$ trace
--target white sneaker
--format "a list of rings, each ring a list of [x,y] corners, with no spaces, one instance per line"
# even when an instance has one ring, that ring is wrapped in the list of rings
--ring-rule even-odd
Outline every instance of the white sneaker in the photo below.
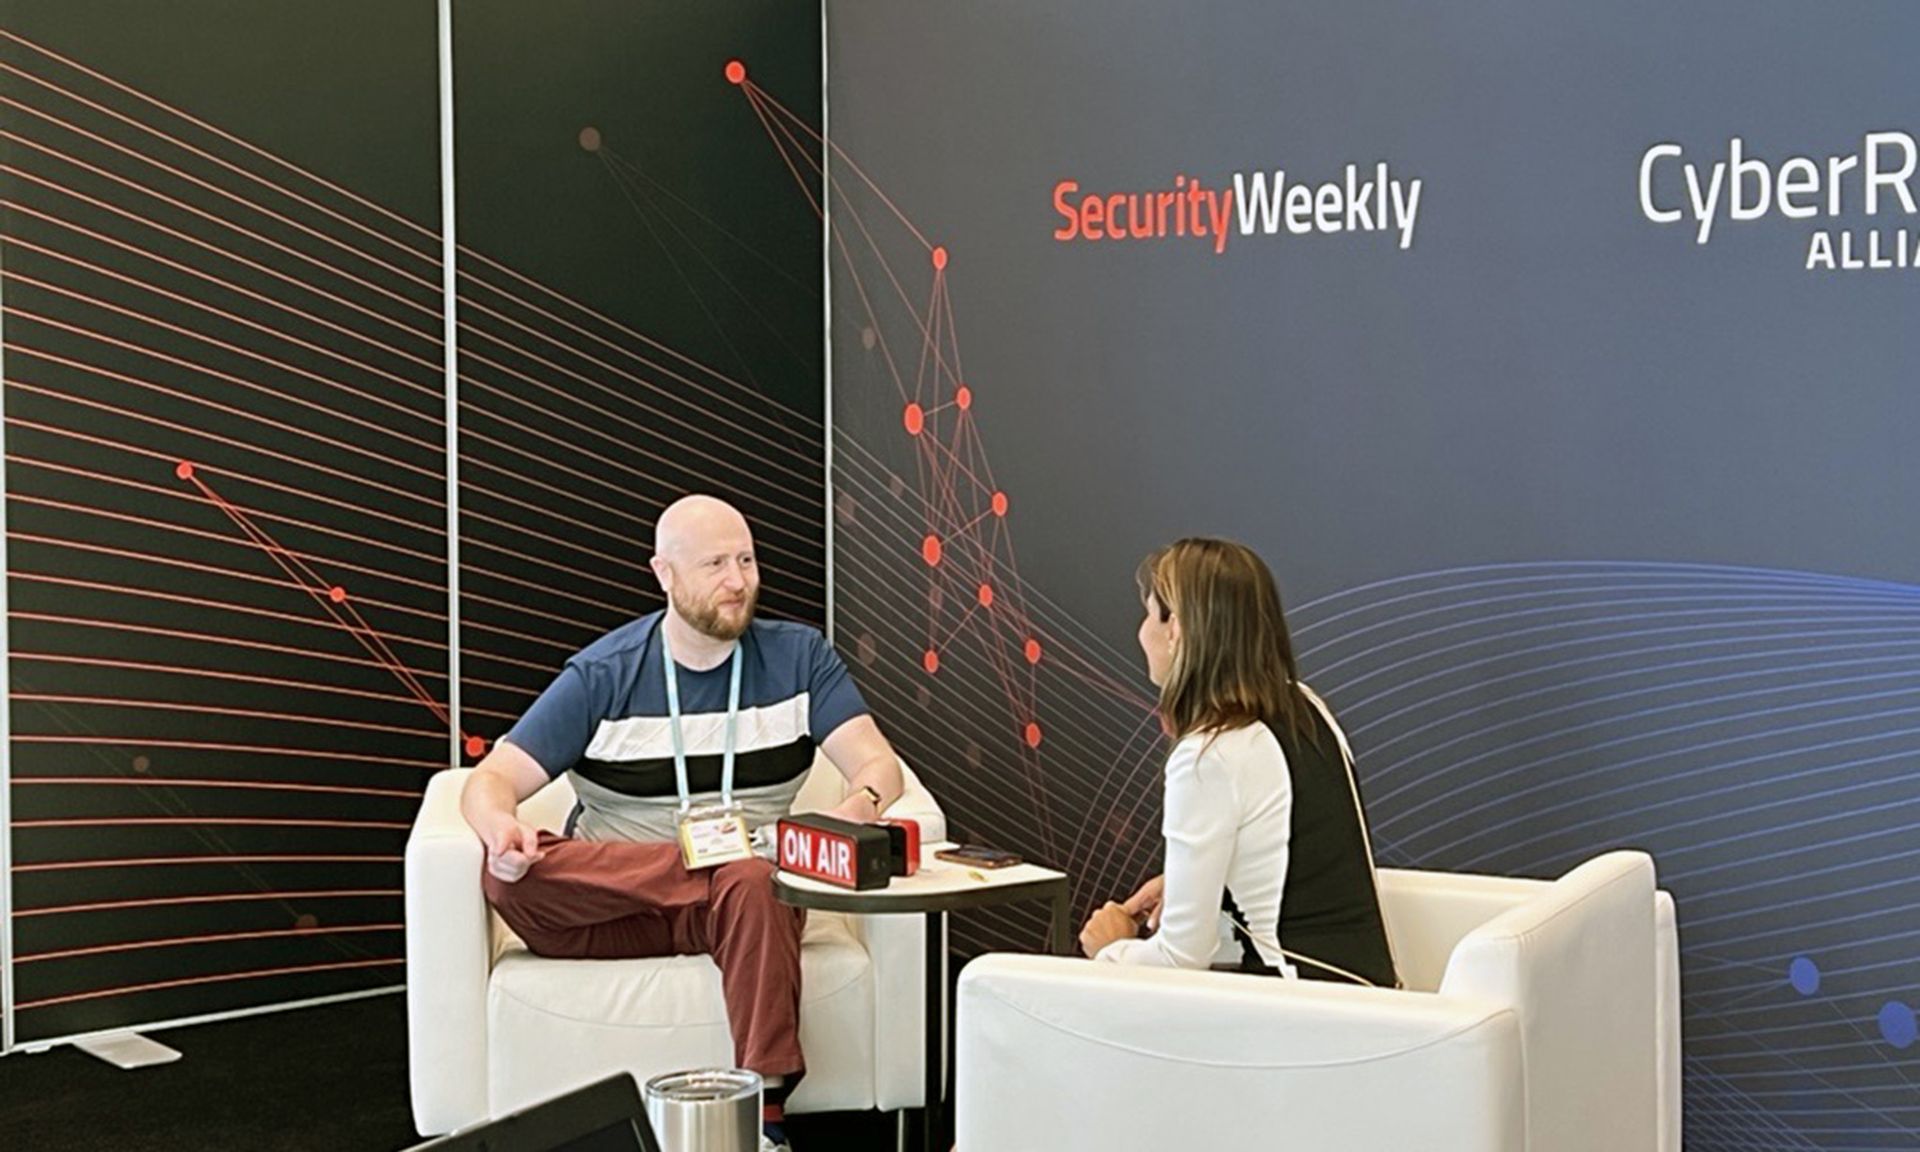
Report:
[[[760,1140],[759,1152],[791,1152],[789,1144],[776,1144],[763,1133]]]

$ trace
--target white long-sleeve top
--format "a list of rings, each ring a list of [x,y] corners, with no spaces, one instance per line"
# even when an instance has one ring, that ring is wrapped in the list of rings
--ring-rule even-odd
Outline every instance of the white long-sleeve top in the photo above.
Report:
[[[1292,977],[1292,967],[1284,961],[1277,933],[1281,901],[1287,874],[1293,797],[1287,762],[1279,742],[1265,724],[1257,723],[1234,730],[1188,735],[1176,744],[1167,763],[1163,831],[1166,843],[1164,902],[1159,929],[1150,938],[1117,940],[1097,953],[1100,961],[1198,969],[1209,966],[1222,939],[1222,891],[1230,889],[1261,959]]]

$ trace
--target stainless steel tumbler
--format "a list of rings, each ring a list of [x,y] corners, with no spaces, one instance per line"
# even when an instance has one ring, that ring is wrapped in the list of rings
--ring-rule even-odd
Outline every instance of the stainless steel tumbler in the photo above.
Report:
[[[762,1078],[748,1070],[704,1069],[665,1074],[648,1080],[643,1091],[646,1111],[665,1152],[758,1152],[762,1130]]]

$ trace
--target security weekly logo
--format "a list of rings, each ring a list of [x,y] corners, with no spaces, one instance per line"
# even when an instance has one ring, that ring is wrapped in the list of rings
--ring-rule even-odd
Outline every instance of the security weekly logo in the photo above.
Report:
[[[1915,202],[1920,183],[1915,177],[1920,155],[1914,135],[1899,131],[1866,132],[1858,150],[1820,157],[1792,156],[1773,161],[1753,154],[1744,138],[1732,137],[1723,150],[1698,158],[1676,143],[1654,144],[1641,155],[1638,185],[1640,209],[1649,222],[1690,228],[1697,245],[1706,245],[1726,228],[1771,220],[1816,221],[1808,236],[1804,265],[1807,271],[1920,270],[1920,210]]]
[[[1285,169],[1237,173],[1215,186],[1200,178],[1177,174],[1171,184],[1143,191],[1084,190],[1078,180],[1062,179],[1053,188],[1053,207],[1060,220],[1052,235],[1057,242],[1112,242],[1175,241],[1204,243],[1215,255],[1223,255],[1234,237],[1276,237],[1284,235],[1386,233],[1396,237],[1400,250],[1412,247],[1423,181],[1395,176],[1385,161],[1368,168],[1348,163],[1339,178],[1313,183],[1293,179]]]

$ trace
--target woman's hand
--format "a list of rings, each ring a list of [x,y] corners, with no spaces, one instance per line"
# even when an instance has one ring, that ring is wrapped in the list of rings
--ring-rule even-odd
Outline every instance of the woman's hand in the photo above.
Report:
[[[1163,873],[1145,882],[1123,905],[1126,912],[1137,920],[1144,915],[1146,927],[1150,930],[1157,930],[1160,922],[1164,899],[1165,880]]]
[[[1133,916],[1120,904],[1110,901],[1091,916],[1080,934],[1080,944],[1087,958],[1094,958],[1103,948],[1116,941],[1137,937],[1138,925]]]

